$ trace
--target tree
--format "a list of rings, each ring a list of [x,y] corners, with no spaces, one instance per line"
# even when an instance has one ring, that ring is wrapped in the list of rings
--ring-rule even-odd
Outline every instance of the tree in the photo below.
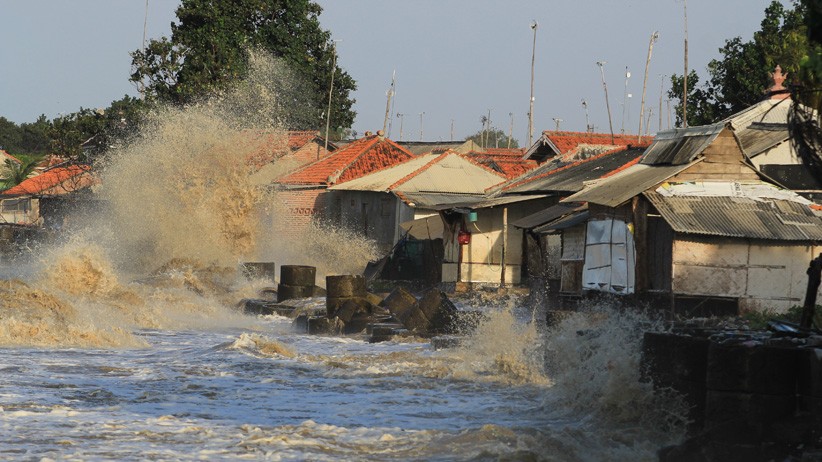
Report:
[[[509,135],[502,130],[497,128],[492,127],[490,128],[484,128],[476,133],[466,138],[466,141],[472,141],[484,148],[509,148]],[[519,148],[518,143],[516,139],[510,138],[510,148]]]
[[[804,21],[806,9],[799,3],[792,9],[787,9],[778,1],[774,0],[765,10],[765,15],[759,31],[755,32],[751,41],[743,42],[739,36],[725,41],[725,45],[719,49],[722,59],[715,59],[710,62],[707,69],[709,77],[702,88],[698,88],[695,73],[689,70],[688,125],[698,125],[716,122],[748,107],[761,100],[766,90],[772,85],[771,74],[778,64],[789,76],[796,76],[802,59],[808,52],[807,30]],[[682,76],[674,75],[671,80],[673,85],[667,95],[680,101],[677,107],[677,121],[681,124],[682,100]]]
[[[13,122],[0,116],[0,148],[8,152],[16,155],[23,154],[32,154],[36,155],[45,154],[49,148],[49,142],[48,131],[50,127],[50,123],[45,115],[41,115],[34,123],[24,123],[19,126]]]
[[[353,101],[348,94],[357,88],[351,76],[336,65],[336,50],[330,33],[320,27],[319,18],[322,8],[311,0],[184,0],[176,12],[179,24],[172,24],[172,37],[150,41],[146,48],[132,53],[133,72],[131,79],[150,98],[186,105],[216,90],[223,90],[235,82],[247,76],[250,50],[263,50],[284,61],[298,77],[306,82],[312,101],[313,116],[308,120],[295,121],[287,128],[302,129],[316,129],[325,126],[323,114],[327,111],[332,74],[334,79],[331,101],[331,128],[336,131],[350,127],[354,121]]]
[[[0,190],[8,189],[21,183],[31,175],[41,159],[39,157],[35,157],[18,162],[15,162],[10,159],[6,159],[5,162],[6,177],[0,182]]]
[[[808,46],[807,54],[801,60],[798,84],[791,87],[793,103],[789,121],[789,128],[792,136],[792,140],[800,157],[818,181],[822,182],[822,3],[816,0],[801,0],[806,10],[805,23],[807,32]]]

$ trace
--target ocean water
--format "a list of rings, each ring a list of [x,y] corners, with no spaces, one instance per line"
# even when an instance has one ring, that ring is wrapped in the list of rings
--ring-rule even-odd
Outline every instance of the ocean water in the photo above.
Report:
[[[96,206],[70,214],[58,242],[28,247],[26,255],[12,260],[0,255],[0,460],[66,460],[479,461],[655,461],[657,449],[683,439],[682,407],[677,397],[654,392],[651,384],[639,382],[639,344],[642,330],[654,324],[640,314],[593,306],[547,330],[539,307],[529,307],[523,300],[476,296],[458,301],[461,309],[484,310],[489,318],[457,348],[436,351],[428,340],[414,338],[371,344],[362,337],[311,336],[293,330],[289,318],[245,316],[236,304],[274,282],[245,280],[236,270],[241,261],[265,261],[316,266],[319,285],[326,274],[358,274],[376,255],[373,244],[361,236],[321,224],[295,234],[278,193],[254,185],[252,164],[268,163],[288,172],[286,136],[277,120],[287,115],[289,102],[273,92],[270,80],[281,77],[276,61],[258,55],[246,84],[192,107],[157,109],[141,134],[115,148],[94,165],[102,183],[95,187]],[[249,136],[249,128],[266,131],[266,137]]]
[[[548,461],[655,460],[656,449],[681,439],[681,428],[670,416],[677,408],[638,381],[636,331],[639,319],[606,311],[570,318],[553,330],[543,329],[531,310],[515,299],[503,305],[475,299],[459,303],[461,308],[486,310],[490,317],[457,348],[435,350],[427,339],[409,338],[371,344],[362,336],[319,336],[296,332],[288,318],[277,316],[247,316],[225,301],[260,286],[236,281],[235,290],[204,296],[191,288],[208,285],[198,280],[214,273],[174,268],[148,282],[125,284],[89,270],[106,266],[90,256],[74,257],[85,261],[87,274],[55,274],[28,284],[16,279],[0,280],[0,460],[399,460],[544,460]],[[98,294],[88,289],[72,294],[79,281],[97,287]]]

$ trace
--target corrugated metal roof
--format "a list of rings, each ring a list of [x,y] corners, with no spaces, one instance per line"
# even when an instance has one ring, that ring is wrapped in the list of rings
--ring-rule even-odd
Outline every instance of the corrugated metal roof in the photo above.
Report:
[[[589,210],[583,210],[561,218],[544,225],[537,227],[533,231],[540,234],[548,234],[558,230],[566,229],[577,225],[587,221],[589,214]]]
[[[729,122],[735,130],[746,129],[751,123],[758,122],[784,124],[788,123],[788,119],[791,107],[791,99],[780,100],[770,99],[765,99],[741,111],[726,118],[723,122]]]
[[[376,172],[330,187],[329,190],[346,190],[369,191],[381,192],[388,191],[390,186],[409,175],[438,157],[440,154],[428,154],[415,157],[395,166]]]
[[[641,156],[643,152],[643,148],[631,148],[603,154],[559,168],[553,169],[530,177],[524,180],[519,180],[518,185],[508,188],[503,188],[506,193],[517,194],[531,192],[576,192],[582,190],[585,182],[599,178]]]
[[[422,192],[394,192],[398,197],[405,202],[415,208],[436,209],[442,209],[451,208],[457,205],[462,205],[482,202],[485,197],[481,195],[463,194],[436,193]],[[471,201],[476,198],[476,202]]]
[[[688,168],[701,160],[699,159],[689,164],[681,165],[663,165],[655,166],[640,164],[634,165],[621,172],[587,187],[581,191],[566,198],[561,202],[588,202],[613,207],[617,206]]]
[[[639,163],[647,165],[680,165],[690,163],[711,144],[725,127],[725,123],[718,124],[661,131],[657,134],[652,143],[647,149]]]
[[[587,208],[587,204],[576,202],[569,203],[560,203],[510,223],[517,228],[529,229],[534,228],[550,222],[564,216]]]
[[[787,241],[822,241],[822,217],[816,216],[808,206],[796,202],[784,200],[757,200],[746,197],[714,196],[677,196],[667,197],[652,191],[643,193],[675,232],[679,233]]]
[[[451,152],[444,154],[393,185],[391,190],[405,193],[414,192],[448,193],[457,194],[475,194],[484,195],[485,190],[504,181],[504,176],[486,167],[477,164],[456,153]]]
[[[471,200],[460,203],[449,203],[434,207],[435,210],[444,210],[456,208],[479,209],[488,208],[515,203],[539,199],[549,197],[546,195],[533,195],[521,196],[508,196],[492,198],[482,197],[477,197],[476,200]]]
[[[789,139],[790,136],[787,123],[780,124],[753,122],[746,128],[736,132],[735,133],[742,149],[749,158],[754,157]]]

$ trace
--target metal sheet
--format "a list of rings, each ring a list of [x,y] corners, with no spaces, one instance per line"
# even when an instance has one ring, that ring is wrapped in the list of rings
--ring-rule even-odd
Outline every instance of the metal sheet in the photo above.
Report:
[[[693,161],[711,144],[725,127],[724,123],[711,125],[670,130],[660,132],[645,152],[640,163],[647,165],[682,165]]]
[[[693,197],[683,196],[665,197],[655,192],[646,192],[645,196],[675,232],[686,234],[709,235],[757,239],[813,242],[822,240],[822,217],[816,216],[810,208],[797,202],[781,200],[757,200],[745,197]]]
[[[600,178],[634,160],[643,154],[643,149],[635,148],[602,155],[550,170],[541,174],[531,175],[531,179],[519,180],[520,185],[504,190],[509,194],[514,194],[530,192],[576,192],[582,190],[585,182]]]
[[[640,164],[634,165],[611,177],[604,179],[561,201],[562,202],[586,202],[608,206],[615,207],[672,177],[701,160],[697,160],[689,164],[681,165],[653,166]]]
[[[585,257],[582,285],[583,289],[620,294],[630,294],[634,292],[635,265],[635,253],[633,236],[625,222],[618,220],[607,219],[603,220],[589,220],[587,226]]]
[[[511,225],[519,228],[530,229],[545,224],[569,214],[586,209],[587,205],[580,203],[560,203],[512,222]]]

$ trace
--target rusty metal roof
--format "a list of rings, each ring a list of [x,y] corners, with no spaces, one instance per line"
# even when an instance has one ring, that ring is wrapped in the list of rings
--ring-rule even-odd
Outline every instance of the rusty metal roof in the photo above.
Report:
[[[473,197],[469,200],[462,202],[453,202],[445,203],[432,208],[436,210],[444,210],[457,208],[474,209],[492,208],[494,207],[533,200],[542,199],[548,197],[547,195],[521,195],[517,196],[509,196],[489,198],[480,196]]]
[[[430,209],[445,209],[477,203],[485,199],[485,196],[476,194],[455,194],[431,192],[398,192],[394,192],[399,198],[412,207]]]
[[[797,202],[786,200],[758,200],[748,197],[718,196],[677,196],[667,197],[652,191],[643,193],[674,231],[685,234],[692,234],[786,241],[822,241],[822,217],[817,217],[808,206]]]
[[[588,205],[578,202],[573,202],[569,203],[560,203],[512,222],[510,224],[518,228],[529,229],[534,228],[553,221],[569,214],[586,209]]]
[[[588,186],[581,191],[566,198],[561,202],[588,202],[613,207],[617,206],[651,188],[695,164],[702,161],[698,159],[688,164],[680,165],[649,165],[639,164],[631,166],[623,171]]]
[[[712,125],[667,130],[659,132],[645,152],[640,163],[647,165],[679,165],[686,164],[696,159],[716,138],[725,127],[725,122]]]

